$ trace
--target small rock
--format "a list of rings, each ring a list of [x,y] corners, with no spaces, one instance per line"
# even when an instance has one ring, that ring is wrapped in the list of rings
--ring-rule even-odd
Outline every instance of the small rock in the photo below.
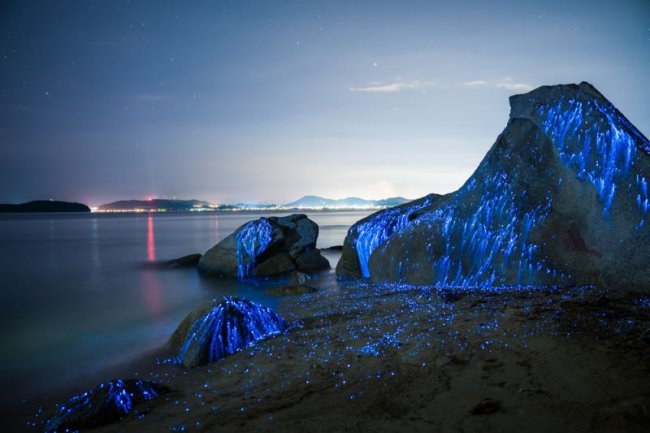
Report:
[[[104,383],[89,391],[72,397],[66,402],[58,406],[56,413],[47,421],[44,429],[45,433],[53,433],[59,431],[69,431],[96,427],[116,421],[126,416],[134,410],[135,406],[143,402],[152,400],[161,394],[169,392],[169,389],[161,385],[151,382],[133,379],[124,380],[120,379]]]
[[[486,415],[495,413],[503,410],[502,402],[489,398],[485,398],[471,409],[470,412],[473,415]]]
[[[287,281],[289,285],[300,285],[305,283],[311,279],[311,277],[307,274],[302,272],[296,271],[291,271],[287,277]]]
[[[207,364],[244,349],[258,341],[285,331],[289,327],[284,319],[272,310],[249,300],[226,297],[220,303],[215,300],[205,304],[188,315],[179,326],[170,339],[169,343],[173,351],[177,352],[177,361],[189,368]]]

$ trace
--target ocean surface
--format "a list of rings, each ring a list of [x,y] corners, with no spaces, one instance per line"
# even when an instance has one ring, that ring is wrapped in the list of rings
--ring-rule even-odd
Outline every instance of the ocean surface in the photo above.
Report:
[[[160,350],[181,320],[201,301],[231,295],[245,297],[272,307],[278,299],[264,295],[269,282],[240,282],[201,278],[195,269],[157,269],[150,264],[194,253],[203,253],[247,221],[264,216],[279,216],[287,213],[228,212],[224,213],[128,214],[44,214],[0,215],[0,324],[2,406],[7,407],[23,400],[32,401],[94,385],[110,378],[117,372]],[[341,245],[350,225],[371,213],[366,211],[316,212],[307,214],[320,225],[319,248]],[[339,254],[331,253],[326,255],[334,268]]]

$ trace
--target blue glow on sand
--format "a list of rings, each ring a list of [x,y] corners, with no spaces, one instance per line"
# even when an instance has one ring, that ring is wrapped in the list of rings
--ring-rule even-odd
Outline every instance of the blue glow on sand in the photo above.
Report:
[[[48,433],[73,431],[82,428],[94,427],[118,420],[132,412],[134,405],[144,401],[150,401],[156,397],[167,389],[154,383],[131,379],[127,380],[118,379],[101,384],[92,390],[75,396],[57,408],[57,414],[47,421],[44,431]]]
[[[613,105],[606,101],[601,103],[596,100],[585,100],[567,99],[563,97],[553,105],[542,105],[538,109],[542,127],[558,149],[562,163],[568,168],[574,170],[579,179],[588,181],[595,187],[605,215],[609,212],[617,193],[617,188],[620,180],[629,176],[639,148],[646,153],[650,152],[650,144],[621,114]],[[648,205],[643,206],[642,186],[637,183],[639,190],[639,208],[645,215]]]
[[[374,250],[385,241],[394,233],[400,231],[404,228],[409,225],[411,215],[418,210],[430,204],[432,199],[428,198],[420,203],[383,210],[367,221],[353,227],[348,235],[353,237],[362,275],[367,278],[370,277],[369,263],[369,259]]]
[[[238,279],[248,278],[252,276],[252,272],[257,256],[266,250],[271,241],[272,228],[269,222],[265,217],[260,219],[246,223],[239,231],[236,235],[236,251],[238,271]]]
[[[225,297],[222,301],[210,309],[208,313],[194,322],[176,358],[177,362],[182,363],[189,352],[198,351],[206,355],[207,363],[213,362],[226,356],[246,348],[260,340],[280,333],[286,330],[288,326],[284,319],[272,310],[246,299],[241,299]]]

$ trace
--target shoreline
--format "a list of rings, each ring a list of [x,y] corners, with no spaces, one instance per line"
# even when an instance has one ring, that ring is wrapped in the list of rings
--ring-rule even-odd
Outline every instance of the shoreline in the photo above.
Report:
[[[120,421],[93,430],[99,432],[210,431],[218,426],[219,431],[393,431],[397,430],[420,431],[641,431],[650,421],[650,297],[592,288],[494,291],[456,291],[342,280],[313,294],[282,298],[277,312],[296,325],[288,332],[209,365],[192,369],[166,364],[156,366],[138,377],[168,385],[174,392],[139,408],[140,414],[133,414]]]

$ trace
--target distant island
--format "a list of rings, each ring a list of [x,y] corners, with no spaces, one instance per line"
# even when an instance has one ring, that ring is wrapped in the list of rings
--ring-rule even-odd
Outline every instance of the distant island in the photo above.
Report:
[[[39,200],[18,204],[0,204],[0,213],[43,213],[66,212],[91,212],[90,208],[84,204],[79,203],[49,200]]]
[[[205,201],[198,200],[162,199],[158,198],[143,200],[122,200],[104,204],[92,210],[96,212],[104,213],[119,212],[185,212],[218,211],[243,211],[250,210],[257,211],[261,210],[270,211],[297,210],[364,210],[381,209],[400,205],[410,201],[402,197],[396,197],[379,200],[370,200],[354,197],[342,199],[332,199],[309,195],[297,200],[283,205],[271,204],[258,204],[244,203],[215,205]]]
[[[136,212],[140,211],[149,212],[181,212],[201,210],[213,210],[214,206],[205,201],[195,200],[159,199],[158,198],[146,200],[122,200],[113,202],[99,206],[95,211],[100,212]]]

